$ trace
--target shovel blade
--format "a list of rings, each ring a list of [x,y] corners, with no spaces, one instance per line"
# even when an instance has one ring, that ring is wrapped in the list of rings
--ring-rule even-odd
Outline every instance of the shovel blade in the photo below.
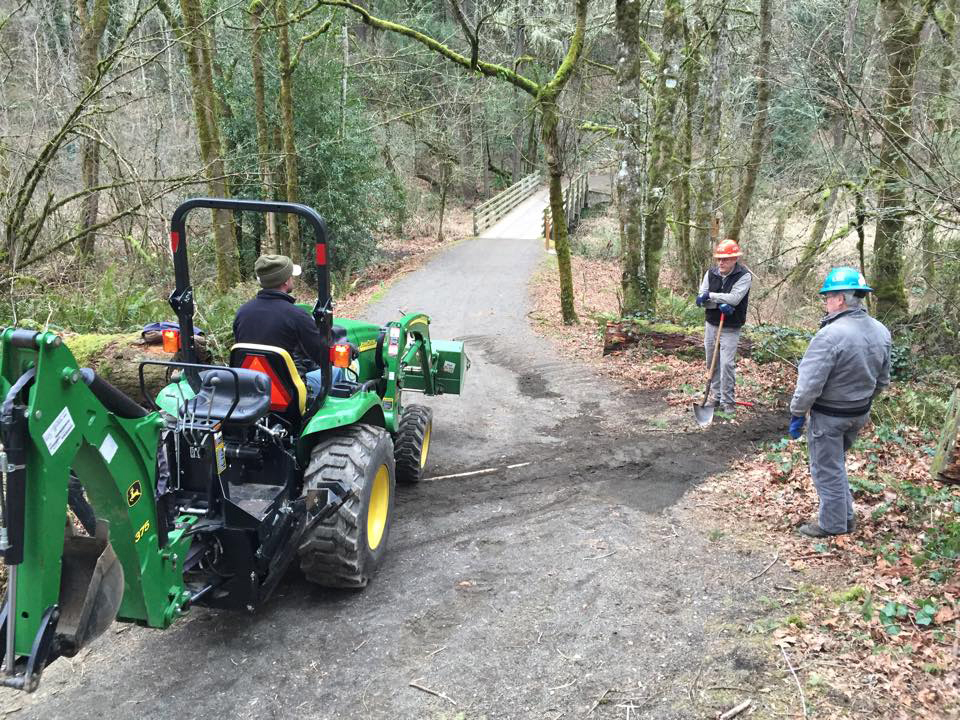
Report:
[[[707,406],[703,405],[693,404],[693,410],[696,422],[701,427],[705,427],[711,424],[714,416],[715,407],[712,404]]]
[[[97,526],[96,537],[79,536],[68,533],[64,545],[59,603],[61,614],[58,629],[63,645],[63,655],[71,656],[106,630],[116,617],[123,596],[124,584],[123,569],[107,538],[107,527],[101,520]]]

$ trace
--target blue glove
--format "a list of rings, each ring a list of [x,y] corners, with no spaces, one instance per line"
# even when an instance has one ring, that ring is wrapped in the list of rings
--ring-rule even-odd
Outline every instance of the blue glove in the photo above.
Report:
[[[732,315],[736,309],[734,307],[726,303],[721,303],[718,307],[719,311],[725,315],[728,316]]]
[[[696,303],[697,307],[702,307],[709,299],[709,292],[704,292],[697,296]]]
[[[789,426],[788,434],[793,439],[799,439],[802,435],[805,422],[805,416],[792,416]]]

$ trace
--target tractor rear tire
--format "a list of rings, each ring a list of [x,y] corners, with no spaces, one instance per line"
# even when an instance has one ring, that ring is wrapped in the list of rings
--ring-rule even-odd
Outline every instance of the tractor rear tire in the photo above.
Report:
[[[380,428],[363,424],[346,427],[318,443],[314,448],[304,478],[306,488],[310,488],[313,480],[338,480],[353,490],[353,494],[334,514],[318,523],[300,544],[298,551],[301,569],[308,580],[322,586],[338,588],[364,588],[385,555],[394,507],[395,467],[392,442],[388,433]]]
[[[402,413],[395,442],[395,451],[397,482],[403,484],[411,484],[419,482],[423,477],[428,455],[432,429],[432,409],[421,405],[408,405]]]

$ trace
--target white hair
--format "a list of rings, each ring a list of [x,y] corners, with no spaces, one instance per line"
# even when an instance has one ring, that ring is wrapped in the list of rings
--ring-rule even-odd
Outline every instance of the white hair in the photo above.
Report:
[[[853,290],[846,290],[842,292],[846,306],[849,308],[853,309],[861,307],[862,303],[862,298],[857,296]]]

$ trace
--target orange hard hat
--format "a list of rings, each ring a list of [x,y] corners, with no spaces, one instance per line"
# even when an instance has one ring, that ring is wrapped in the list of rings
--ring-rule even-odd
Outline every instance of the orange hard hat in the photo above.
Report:
[[[716,247],[714,253],[714,258],[736,258],[742,255],[739,245],[733,239],[727,239],[720,242]]]

